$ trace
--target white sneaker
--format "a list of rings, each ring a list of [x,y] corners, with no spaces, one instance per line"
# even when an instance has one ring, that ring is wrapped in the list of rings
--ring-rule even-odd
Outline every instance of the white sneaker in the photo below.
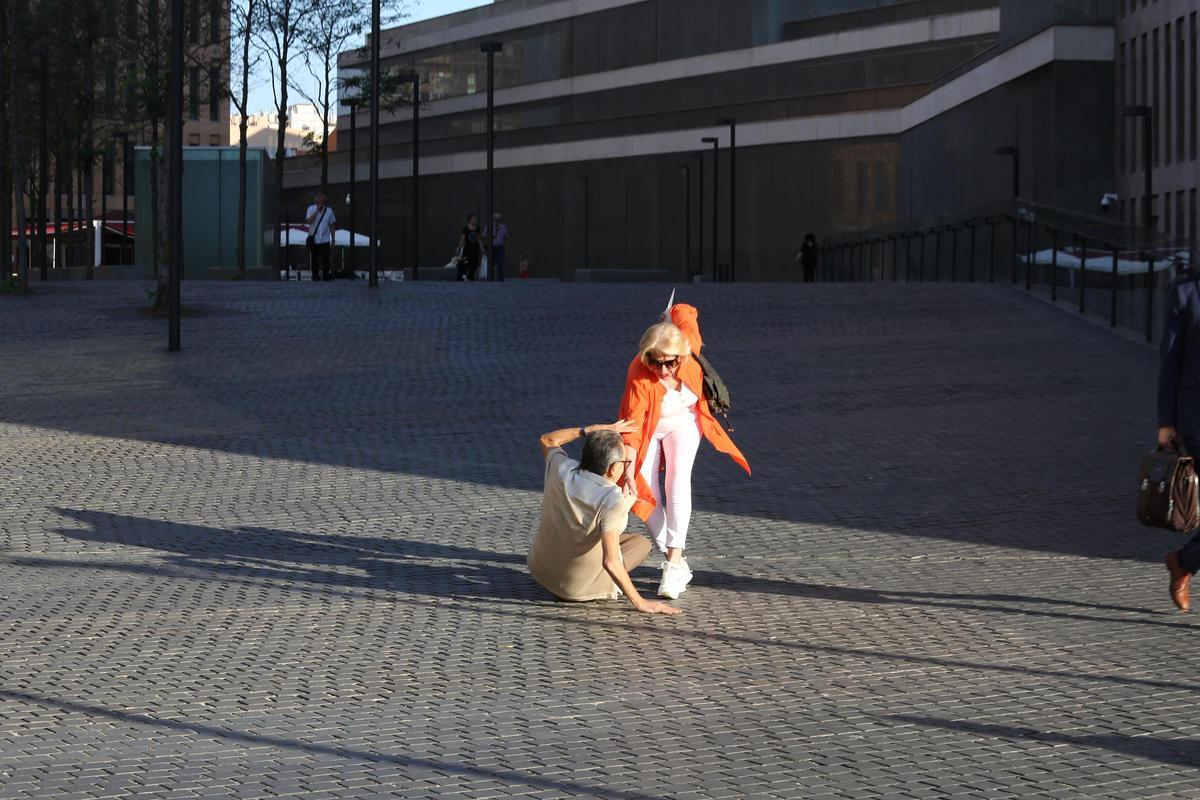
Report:
[[[683,563],[675,564],[664,561],[661,566],[662,574],[657,594],[661,597],[665,597],[669,599],[676,599],[682,594],[691,578],[690,570]]]

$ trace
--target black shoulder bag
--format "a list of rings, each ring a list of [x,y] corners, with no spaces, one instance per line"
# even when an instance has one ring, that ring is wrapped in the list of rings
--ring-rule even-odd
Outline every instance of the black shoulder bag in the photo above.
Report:
[[[728,420],[728,413],[731,409],[731,401],[728,389],[724,381],[706,358],[698,353],[693,353],[693,356],[702,368],[703,376],[703,393],[713,414],[720,414],[724,421],[724,426],[729,433],[734,431]]]

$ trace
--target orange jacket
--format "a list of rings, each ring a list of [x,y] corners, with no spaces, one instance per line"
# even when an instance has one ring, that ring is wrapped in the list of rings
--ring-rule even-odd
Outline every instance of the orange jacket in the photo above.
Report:
[[[665,389],[654,374],[636,355],[628,369],[619,417],[632,419],[639,423],[638,431],[624,435],[625,442],[637,451],[635,464],[638,498],[632,509],[643,521],[647,520],[656,505],[650,487],[640,472],[658,423]],[[717,451],[727,454],[749,474],[751,470],[746,459],[720,424],[715,420],[703,392],[703,370],[694,358],[685,358],[679,367],[678,378],[698,397],[698,416],[701,432]],[[699,353],[703,345],[698,325],[698,312],[695,307],[678,303],[671,308],[671,321],[681,330],[693,353]]]

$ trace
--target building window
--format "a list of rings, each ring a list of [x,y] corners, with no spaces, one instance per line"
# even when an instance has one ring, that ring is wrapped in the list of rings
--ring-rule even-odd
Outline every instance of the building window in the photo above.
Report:
[[[220,108],[221,102],[224,96],[224,89],[221,70],[219,66],[209,68],[209,120],[216,122],[220,120]]]
[[[203,0],[189,0],[188,4],[190,15],[188,30],[190,43],[196,45],[200,43],[201,19],[201,9]]]
[[[223,0],[210,0],[209,44],[219,44],[221,40],[221,26],[223,7],[224,3]]]
[[[190,133],[188,136],[188,146],[198,146],[200,142],[200,137],[199,133]]]
[[[196,121],[199,117],[200,87],[200,67],[191,67],[189,73],[189,118]]]
[[[1176,238],[1181,240],[1185,238],[1188,230],[1187,221],[1185,214],[1185,208],[1186,192],[1181,190],[1176,193],[1175,228]]]
[[[1197,66],[1198,62],[1197,47],[1198,43],[1197,30],[1197,13],[1193,12],[1190,17],[1190,30],[1189,34],[1190,42],[1190,81],[1191,97],[1190,104],[1191,134],[1190,158],[1195,161],[1198,156],[1198,142],[1200,138],[1198,134],[1198,117],[1200,117],[1200,92],[1197,87],[1198,70]]]
[[[1160,97],[1160,29],[1154,29],[1152,39],[1153,49],[1151,66],[1152,72],[1150,105],[1153,110],[1151,130],[1152,143],[1151,147],[1152,153],[1152,164],[1157,166],[1160,162],[1160,151],[1159,140],[1162,127]]]
[[[1161,138],[1163,147],[1162,162],[1167,163],[1171,162],[1173,153],[1172,142],[1173,124],[1172,120],[1173,106],[1172,77],[1172,26],[1168,22],[1163,29],[1162,74],[1163,89],[1161,119]]]
[[[1186,42],[1182,17],[1175,26],[1176,35],[1175,58],[1175,125],[1176,160],[1181,161],[1185,159],[1187,105],[1186,100]]]
[[[209,146],[220,146],[221,143],[219,134],[210,134],[209,139]]]

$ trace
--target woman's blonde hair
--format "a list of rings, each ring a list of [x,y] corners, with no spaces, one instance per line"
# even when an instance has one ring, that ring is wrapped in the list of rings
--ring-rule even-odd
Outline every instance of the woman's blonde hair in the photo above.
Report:
[[[639,357],[643,363],[648,365],[649,352],[654,352],[667,356],[690,356],[690,348],[687,341],[678,327],[671,322],[662,322],[652,326],[645,331],[639,343]]]

